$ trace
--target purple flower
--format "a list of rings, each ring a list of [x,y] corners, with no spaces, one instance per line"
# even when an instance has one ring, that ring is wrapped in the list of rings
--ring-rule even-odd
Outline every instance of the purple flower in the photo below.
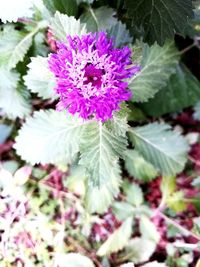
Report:
[[[131,57],[131,50],[127,46],[120,49],[114,48],[112,40],[107,37],[106,33],[101,32],[99,33],[91,33],[81,36],[67,37],[67,43],[57,43],[58,48],[57,53],[50,55],[49,62],[49,68],[55,75],[57,83],[55,89],[60,98],[57,108],[59,110],[67,109],[72,114],[78,113],[83,119],[89,119],[95,116],[97,120],[105,121],[111,118],[114,111],[119,110],[121,102],[129,100],[132,96],[131,92],[127,90],[128,84],[125,79],[129,78],[139,71],[139,66],[132,66]]]

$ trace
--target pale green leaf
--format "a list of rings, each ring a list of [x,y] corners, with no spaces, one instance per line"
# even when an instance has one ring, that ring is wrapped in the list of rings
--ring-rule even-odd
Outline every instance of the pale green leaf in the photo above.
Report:
[[[86,25],[88,32],[93,32],[104,31],[108,30],[117,23],[117,19],[114,17],[116,13],[112,8],[109,8],[105,6],[102,6],[102,7],[95,9],[93,9],[90,7],[89,6],[87,12],[83,13],[80,18],[82,23],[86,23]]]
[[[140,72],[135,76],[129,80],[129,87],[133,93],[133,102],[146,102],[150,98],[151,98],[161,89],[166,86],[168,80],[171,74],[175,72],[179,57],[177,51],[173,42],[166,42],[163,48],[155,44],[151,47],[145,44],[143,51],[142,68]]]
[[[6,68],[10,69],[15,67],[18,62],[23,60],[24,57],[30,47],[32,43],[32,33],[25,33],[21,31],[17,30],[15,30],[11,25],[7,26],[7,24],[0,33],[0,65],[2,65],[6,66]]]
[[[127,202],[122,201],[118,202],[116,200],[112,206],[112,210],[116,217],[121,221],[122,221],[128,218],[129,217],[134,215],[135,207],[133,207],[133,205]]]
[[[154,224],[147,216],[143,215],[142,215],[140,219],[139,225],[141,234],[143,238],[148,239],[153,241],[157,244],[159,242],[160,238],[160,234],[156,228],[156,226]]]
[[[33,164],[40,163],[44,164],[49,163],[58,163],[63,162],[66,164],[71,162],[76,154],[79,150],[79,142],[82,134],[83,124],[76,116],[72,116],[63,112],[63,113],[52,110],[44,111],[42,110],[34,113],[33,117],[28,118],[27,120],[20,130],[16,140],[15,148],[18,154],[24,160]]]
[[[116,160],[123,154],[126,148],[127,143],[127,139],[125,135],[124,131],[117,130],[118,125],[120,128],[119,121],[116,122],[116,125],[113,120],[112,124],[107,125],[100,122],[94,122],[87,126],[85,130],[84,135],[82,139],[81,152],[81,157],[80,164],[84,166],[87,170],[92,183],[96,186],[102,186],[109,178],[113,168],[116,164]],[[123,123],[124,125],[124,118],[121,119],[122,123],[121,128],[124,128]]]
[[[31,62],[28,64],[29,69],[26,76],[23,77],[25,82],[25,84],[29,90],[33,93],[37,93],[39,97],[43,97],[41,98],[46,99],[52,98],[52,99],[56,98],[55,91],[54,93],[54,88],[56,83],[55,78],[52,72],[49,70],[48,65],[48,58],[37,56],[38,57],[31,58]]]
[[[176,131],[172,131],[170,126],[166,124],[162,123],[153,123],[140,127],[132,128],[131,130],[130,137],[137,150],[143,155],[145,159],[154,165],[154,167],[158,169],[162,174],[167,175],[173,175],[182,171],[184,167],[187,160],[187,156],[188,146],[184,138]]]
[[[195,110],[194,114],[194,118],[197,120],[200,120],[200,100],[196,105],[194,109]]]
[[[124,191],[128,202],[137,207],[139,206],[143,203],[144,199],[143,197],[143,193],[139,185],[138,185],[134,183],[125,182],[123,185],[123,191]]]
[[[134,263],[137,264],[139,264],[143,262],[148,261],[151,256],[154,252],[156,248],[156,244],[154,241],[144,238],[137,237],[133,239],[129,241],[129,243],[125,248],[124,256],[128,255],[130,260]]]
[[[66,42],[66,36],[69,35],[73,36],[74,35],[81,35],[86,33],[86,27],[84,24],[80,23],[80,21],[75,19],[75,17],[64,15],[57,11],[55,14],[56,15],[52,18],[50,26],[54,36],[60,41],[62,41]]]
[[[85,197],[85,201],[86,209],[91,213],[97,212],[100,213],[106,212],[109,207],[112,203],[113,202],[113,198],[117,196],[119,192],[120,179],[121,179],[120,171],[120,167],[116,159],[112,164],[114,165],[110,166],[107,166],[111,169],[107,170],[109,172],[106,180],[99,186],[94,186],[93,181],[93,176],[92,176],[88,178],[87,189]]]
[[[195,105],[200,98],[200,83],[197,79],[184,65],[180,66],[178,65],[176,69],[176,73],[171,76],[168,82],[166,87],[161,90],[155,95],[153,99],[142,105],[143,110],[144,109],[145,113],[149,115],[158,117],[165,114],[172,112],[178,112],[185,108]]]
[[[69,253],[67,254],[57,254],[56,257],[56,265],[58,265],[58,267],[95,267],[95,265],[93,263],[89,258],[78,253]]]
[[[7,116],[8,118],[13,119],[17,118],[18,117],[22,118],[29,114],[31,110],[27,97],[25,94],[26,93],[19,83],[19,78],[20,80],[19,74],[14,71],[10,71],[3,68],[0,68],[0,107]]]
[[[115,47],[120,47],[128,44],[131,43],[133,38],[131,37],[129,32],[126,28],[126,25],[124,24],[120,21],[119,21],[108,30],[107,31],[109,36],[113,38],[113,43]]]
[[[132,231],[132,217],[128,218],[127,218],[119,228],[113,232],[105,242],[99,249],[97,252],[98,255],[101,256],[107,255],[111,253],[116,252],[120,250],[126,246],[130,237],[131,237]]]
[[[138,151],[128,149],[125,154],[126,155],[125,160],[125,167],[131,176],[132,176],[136,179],[137,179],[148,182],[149,181],[155,178],[158,174],[158,173],[152,164],[146,161]]]

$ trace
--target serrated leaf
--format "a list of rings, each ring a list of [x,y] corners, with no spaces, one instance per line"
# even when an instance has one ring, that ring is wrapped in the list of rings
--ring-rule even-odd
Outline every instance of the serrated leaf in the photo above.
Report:
[[[154,224],[147,216],[143,215],[142,215],[140,219],[139,225],[141,234],[143,238],[145,238],[153,241],[157,244],[159,242],[160,238],[160,234],[156,228],[156,226]]]
[[[58,267],[95,267],[91,260],[89,258],[78,253],[69,253],[65,255],[63,254],[58,254],[55,256],[56,260],[56,265],[58,265]]]
[[[79,150],[79,142],[82,134],[83,124],[76,116],[72,116],[68,114],[63,113],[52,110],[48,110],[44,111],[42,110],[34,113],[33,117],[29,117],[25,123],[20,130],[16,139],[16,143],[14,146],[16,150],[18,155],[20,155],[22,159],[34,165],[35,164],[40,163],[44,164],[49,163],[58,163],[63,162],[66,164],[71,162],[76,154]]]
[[[8,25],[10,26],[4,27],[4,29],[0,34],[0,64],[6,66],[6,68],[10,69],[14,68],[17,64],[18,62],[22,61],[32,43],[32,40],[34,35],[37,31],[37,29],[33,29],[33,31],[27,33],[17,30],[15,30],[12,26]]]
[[[125,248],[124,256],[129,255],[129,258],[127,258],[133,262],[133,263],[138,264],[142,263],[143,262],[148,261],[151,256],[154,252],[156,248],[156,243],[153,241],[145,238],[141,238],[137,237],[132,239],[131,239],[129,243]]]
[[[158,174],[157,170],[155,169],[153,165],[145,160],[138,151],[134,150],[127,150],[125,154],[126,155],[125,160],[125,167],[126,169],[129,173],[132,176],[136,179],[137,179],[148,182],[149,181],[155,178]]]
[[[97,252],[97,255],[102,256],[107,255],[111,253],[116,252],[120,250],[127,244],[132,232],[132,217],[128,218],[127,218],[119,228],[112,233],[102,246],[101,246]]]
[[[115,13],[115,11],[111,8],[104,6],[101,7],[96,9],[93,9],[90,7],[89,6],[87,12],[83,13],[80,18],[81,22],[86,24],[87,30],[89,32],[93,32],[104,31],[108,30],[117,23],[117,19],[114,17]]]
[[[86,33],[86,26],[79,21],[81,20],[76,20],[75,17],[64,15],[57,11],[51,21],[50,26],[54,36],[56,38],[60,41],[66,42],[66,36],[69,35],[73,36],[74,35],[81,35]]]
[[[87,189],[85,197],[85,202],[86,208],[89,213],[93,213],[96,212],[101,213],[106,212],[110,205],[112,204],[113,198],[117,196],[119,192],[119,188],[121,177],[120,173],[121,175],[120,167],[118,163],[118,161],[114,161],[113,164],[108,171],[109,171],[109,176],[107,176],[107,180],[103,181],[105,182],[99,186],[94,186],[93,181],[93,176],[89,177],[87,185]]]
[[[126,25],[124,24],[120,21],[119,21],[108,30],[107,31],[109,36],[113,38],[113,43],[115,47],[121,47],[130,43],[131,43],[133,38],[131,37],[129,32],[126,28]]]
[[[139,185],[138,185],[134,183],[124,183],[123,186],[123,190],[125,193],[127,201],[133,205],[137,207],[141,205],[142,204],[144,200],[143,195],[143,193]]]
[[[159,91],[154,97],[154,98],[143,104],[142,107],[147,114],[153,116],[157,117],[171,112],[176,112],[180,111],[185,108],[192,106],[197,103],[200,98],[200,83],[184,65],[180,66],[177,66],[176,71],[170,78],[168,82],[166,87]]]
[[[144,28],[144,42],[154,43],[156,40],[159,44],[163,45],[166,39],[173,38],[175,32],[180,34],[184,34],[185,27],[187,27],[188,19],[193,17],[193,9],[191,0],[157,0],[156,2],[153,0],[125,0],[126,7],[128,11],[128,14],[132,21],[132,24]]]
[[[3,68],[0,68],[0,108],[2,108],[5,113],[10,119],[14,119],[18,117],[22,118],[29,114],[31,109],[26,95],[24,94],[26,93],[19,83],[19,78],[20,78],[18,73],[14,71],[10,71]]]
[[[56,97],[54,90],[55,85],[56,83],[55,78],[52,72],[49,70],[48,65],[48,58],[37,56],[38,57],[31,58],[31,62],[28,65],[29,69],[26,76],[23,77],[25,82],[25,84],[29,90],[33,93],[37,93],[39,97],[41,97],[44,99],[55,99]]]
[[[76,0],[45,0],[44,3],[47,8],[54,14],[57,11],[67,14],[69,16],[76,16],[77,10],[77,4]]]
[[[195,111],[193,117],[194,115],[194,119],[199,120],[200,120],[200,101],[195,105],[194,110]]]
[[[161,89],[166,86],[168,80],[171,74],[176,71],[176,67],[178,63],[179,57],[177,51],[173,42],[167,42],[162,48],[156,44],[151,47],[145,45],[143,49],[142,68],[140,72],[135,76],[129,80],[129,88],[133,91],[133,95],[132,102],[146,102],[150,98],[151,98]]]
[[[108,127],[107,125],[100,122],[94,122],[86,127],[82,140],[81,151],[81,157],[80,164],[85,167],[94,186],[102,186],[109,178],[112,170],[115,165],[117,159],[122,155],[126,148],[127,143],[127,139],[124,133],[116,134],[118,132],[116,128],[118,121],[114,127],[113,123]],[[122,117],[122,124],[124,122]]]
[[[122,201],[118,202],[116,200],[112,206],[112,210],[116,217],[121,221],[123,221],[129,217],[134,215],[135,207],[133,207],[133,205],[127,202]]]
[[[173,175],[182,171],[184,167],[187,160],[187,156],[188,146],[185,140],[178,132],[172,131],[170,126],[166,124],[162,123],[154,123],[144,126],[135,128],[131,130],[130,137],[137,150],[141,153],[146,160],[153,164],[155,168],[156,168],[164,175],[168,176]]]

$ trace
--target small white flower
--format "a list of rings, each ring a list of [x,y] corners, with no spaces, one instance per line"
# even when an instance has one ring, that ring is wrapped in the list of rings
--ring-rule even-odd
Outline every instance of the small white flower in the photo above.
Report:
[[[34,2],[33,0],[0,0],[0,19],[1,19],[3,23],[10,22],[17,22],[18,18],[29,17],[31,17],[33,13],[33,9],[32,9]]]

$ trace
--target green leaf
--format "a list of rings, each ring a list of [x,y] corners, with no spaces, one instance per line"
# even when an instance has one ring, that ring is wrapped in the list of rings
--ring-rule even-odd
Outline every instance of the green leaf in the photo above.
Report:
[[[50,26],[55,38],[56,38],[60,41],[62,41],[66,42],[66,36],[69,35],[73,36],[74,35],[81,35],[86,33],[86,27],[85,25],[80,23],[80,20],[76,20],[74,17],[70,17],[66,15],[56,12],[54,17],[52,18]]]
[[[80,19],[82,23],[86,23],[87,31],[89,32],[93,32],[104,31],[108,30],[117,23],[117,19],[114,17],[116,13],[115,12],[112,8],[109,8],[105,6],[102,6],[102,7],[95,9],[93,9],[90,7],[89,6],[87,12],[83,13],[80,18]]]
[[[102,186],[109,178],[111,174],[113,167],[116,166],[116,162],[120,156],[124,153],[127,143],[127,138],[125,132],[127,126],[125,118],[121,118],[121,125],[119,122],[119,118],[116,123],[114,118],[112,123],[107,125],[105,124],[94,122],[89,125],[85,128],[84,134],[82,139],[81,150],[81,157],[80,164],[84,166],[87,170],[92,183],[96,186]]]
[[[200,176],[196,177],[192,182],[192,185],[195,187],[200,188]]]
[[[135,128],[131,129],[130,137],[137,150],[143,155],[146,160],[153,164],[155,168],[156,168],[164,175],[173,175],[182,171],[184,167],[187,160],[187,156],[188,146],[184,138],[176,131],[172,131],[170,126],[166,124],[162,123],[153,123],[145,126]]]
[[[137,179],[148,182],[155,178],[158,174],[158,173],[154,167],[153,165],[148,162],[142,157],[138,151],[134,150],[127,150],[126,152],[125,163],[125,167],[126,169],[129,173],[132,176],[136,179]]]
[[[168,197],[167,202],[168,207],[169,207],[176,212],[182,212],[186,210],[187,208],[187,204],[184,199],[184,192],[182,191],[176,191],[178,192],[174,192],[171,196]]]
[[[56,259],[56,265],[58,265],[58,267],[95,267],[95,266],[89,258],[78,253],[69,253],[65,255],[65,254],[58,253],[55,257]]]
[[[109,207],[112,203],[113,202],[113,198],[117,196],[119,192],[119,187],[121,179],[120,167],[117,161],[114,161],[112,166],[109,166],[110,170],[107,170],[109,173],[106,180],[99,186],[94,186],[93,181],[94,176],[89,176],[88,179],[87,185],[86,187],[87,189],[85,197],[85,202],[86,208],[89,213],[93,213],[96,212],[101,213],[106,212]]]
[[[123,191],[124,191],[128,202],[137,207],[141,205],[142,204],[144,200],[143,195],[143,193],[139,185],[132,183],[126,183],[126,181],[123,185]]]
[[[156,261],[152,261],[154,262],[150,262],[144,265],[141,266],[143,267],[169,267],[164,263],[160,263]]]
[[[200,100],[195,106],[194,110],[195,110],[193,117],[194,115],[194,119],[199,120],[200,120]]]
[[[142,215],[140,219],[140,231],[142,235],[142,237],[153,241],[157,244],[159,242],[160,238],[160,234],[156,228],[156,226],[154,224],[147,216],[143,215]]]
[[[25,81],[25,84],[29,90],[33,93],[37,93],[39,97],[41,97],[44,99],[52,99],[56,98],[54,90],[55,84],[56,83],[55,78],[52,72],[49,70],[48,65],[48,58],[37,56],[38,57],[31,58],[31,62],[28,65],[29,69],[26,76],[23,77]]]
[[[192,106],[197,103],[200,98],[200,83],[184,65],[176,67],[176,73],[171,76],[166,87],[159,91],[154,97],[154,98],[143,104],[142,107],[147,114],[153,116],[157,117],[171,112],[176,112],[180,111],[185,108]]]
[[[77,12],[77,4],[76,0],[45,0],[44,3],[47,8],[54,14],[57,10],[58,11],[62,13],[67,14],[69,16],[76,16]]]
[[[150,98],[152,98],[161,88],[165,87],[171,74],[175,72],[179,57],[177,51],[173,42],[167,42],[162,48],[155,43],[151,48],[147,45],[144,46],[143,53],[142,64],[141,62],[142,67],[141,71],[135,76],[129,80],[129,87],[133,92],[133,102],[146,102]]]
[[[156,248],[156,243],[153,241],[145,238],[141,238],[137,237],[130,240],[129,245],[125,247],[125,251],[123,256],[125,257],[127,256],[129,260],[131,260],[133,263],[138,264],[149,260],[149,259],[154,252]]]
[[[120,47],[128,44],[131,43],[133,38],[131,37],[129,32],[126,28],[126,25],[124,24],[120,21],[119,21],[114,25],[107,31],[109,36],[113,38],[113,43],[115,47]]]
[[[133,205],[127,202],[122,201],[118,202],[117,201],[113,203],[112,210],[116,217],[121,221],[123,221],[129,217],[134,215],[135,207],[133,207]]]
[[[20,155],[22,159],[34,165],[35,164],[40,163],[44,164],[49,163],[58,163],[63,162],[66,164],[71,162],[76,154],[79,150],[79,143],[82,133],[83,125],[80,121],[76,116],[72,116],[68,114],[63,113],[52,110],[43,111],[42,110],[34,113],[33,117],[28,118],[27,120],[20,130],[16,140],[15,148],[18,155]]]
[[[33,38],[33,37],[40,29],[45,27],[47,23],[41,22],[36,27],[32,28],[30,32],[25,32],[13,29],[15,28],[11,26],[5,26],[2,32],[0,32],[0,60],[1,64],[5,66],[7,69],[11,69],[15,67],[17,63],[23,60],[25,56],[32,44]]]
[[[0,68],[0,108],[2,108],[4,113],[11,119],[14,119],[18,117],[22,118],[29,114],[31,110],[30,105],[27,98],[27,94],[24,90],[19,83],[19,75],[18,73],[14,71],[10,71],[3,68]]]
[[[132,231],[132,217],[128,217],[119,228],[112,233],[102,246],[101,246],[97,252],[98,257],[99,256],[102,256],[107,255],[111,253],[116,252],[120,250],[127,244],[130,237],[131,237]]]
[[[188,19],[193,17],[193,9],[191,0],[157,0],[156,2],[153,0],[125,0],[125,4],[128,11],[128,15],[132,20],[132,25],[136,25],[144,29],[144,41],[153,44],[156,40],[162,46],[167,38],[173,38],[175,32],[180,34],[184,34],[184,30],[188,23]]]

